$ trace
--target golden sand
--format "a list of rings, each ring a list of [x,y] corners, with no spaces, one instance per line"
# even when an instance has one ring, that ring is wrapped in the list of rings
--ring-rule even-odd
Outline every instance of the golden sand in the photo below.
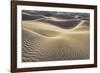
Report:
[[[86,21],[81,21],[77,26],[71,29],[65,29],[52,25],[48,23],[42,22],[32,20],[28,21],[22,21],[22,26],[23,24],[22,31],[22,61],[25,62],[31,62],[48,61],[65,60],[74,60],[89,59],[89,29],[85,24],[84,26],[85,22]]]

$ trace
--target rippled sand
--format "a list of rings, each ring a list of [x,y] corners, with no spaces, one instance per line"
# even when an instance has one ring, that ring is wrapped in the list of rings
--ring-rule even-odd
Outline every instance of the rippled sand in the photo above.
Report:
[[[83,19],[78,25],[71,29],[66,29],[62,28],[52,25],[49,23],[36,21],[34,20],[30,20],[28,21],[22,21],[23,28],[22,29],[22,61],[25,62],[31,62],[48,61],[65,60],[76,60],[85,59],[89,59],[89,30],[88,26],[85,25],[86,23]]]

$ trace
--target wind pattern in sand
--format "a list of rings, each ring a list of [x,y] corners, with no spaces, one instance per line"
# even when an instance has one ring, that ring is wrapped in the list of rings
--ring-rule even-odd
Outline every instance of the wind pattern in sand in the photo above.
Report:
[[[89,31],[90,17],[89,13],[81,13],[63,12],[57,12],[39,11],[27,10],[23,10],[22,13],[22,62],[34,62],[49,61],[53,61],[70,60],[78,60],[89,59],[89,43],[90,45],[89,38],[90,33]]]

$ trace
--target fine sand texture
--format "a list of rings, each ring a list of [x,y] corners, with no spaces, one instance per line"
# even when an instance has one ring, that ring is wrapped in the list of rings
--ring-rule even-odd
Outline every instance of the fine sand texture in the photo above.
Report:
[[[75,20],[75,26],[73,22],[74,22],[73,19],[71,23],[72,25],[73,23],[73,27],[71,26],[67,26],[71,28],[64,28],[59,26],[55,26],[58,24],[62,25],[62,21],[60,24],[59,22],[60,20],[53,18],[49,18],[49,20],[23,20],[22,23],[22,62],[35,62],[48,61],[52,61],[69,60],[78,60],[89,59],[89,53],[90,55],[89,50],[89,26],[86,24],[89,24],[88,21],[84,20]],[[68,21],[68,23],[64,21],[64,24],[69,25],[70,25]],[[52,22],[50,21],[51,19],[52,21]]]

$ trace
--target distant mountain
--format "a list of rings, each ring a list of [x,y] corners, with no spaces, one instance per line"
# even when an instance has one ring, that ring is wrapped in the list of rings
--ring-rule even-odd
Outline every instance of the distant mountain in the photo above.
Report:
[[[90,16],[88,13],[80,13],[66,12],[57,12],[51,11],[53,12],[49,11],[40,11],[26,10],[22,10],[22,16],[23,20],[28,20],[32,20],[36,18],[41,18],[41,14],[43,16],[50,17],[54,17],[62,19],[72,19],[75,18],[73,19],[81,18],[79,19],[89,20]],[[35,16],[37,15],[37,17],[34,17]],[[28,19],[28,18],[29,18],[30,19]],[[32,16],[33,16],[33,17],[32,17]]]
[[[47,11],[39,11],[27,10],[23,10],[22,13],[22,20],[33,20],[41,22],[49,23],[56,26],[63,28],[65,28],[69,29],[74,27],[79,24],[82,20],[86,20],[84,21],[87,23],[83,24],[89,26],[89,22],[90,16],[88,13],[80,13],[66,12],[55,12],[51,11],[53,12]]]

